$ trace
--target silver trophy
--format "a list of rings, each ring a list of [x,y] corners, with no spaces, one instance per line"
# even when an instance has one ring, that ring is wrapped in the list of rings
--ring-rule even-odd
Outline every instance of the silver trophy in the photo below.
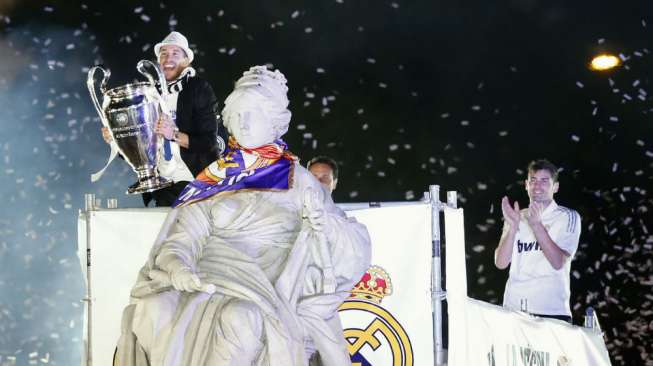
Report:
[[[159,158],[158,146],[161,142],[161,137],[152,131],[162,112],[163,98],[156,89],[154,76],[146,70],[146,67],[155,70],[157,79],[163,87],[161,89],[164,95],[168,94],[165,78],[158,65],[148,60],[141,60],[137,65],[137,70],[148,79],[148,82],[132,83],[106,90],[106,83],[111,73],[98,65],[88,71],[87,84],[92,100],[104,126],[109,129],[120,153],[138,176],[138,181],[127,189],[127,193],[132,194],[150,192],[172,185],[172,181],[159,176],[156,166]],[[102,71],[102,80],[99,88],[103,98],[101,106],[98,100],[95,89],[95,75],[97,71]]]

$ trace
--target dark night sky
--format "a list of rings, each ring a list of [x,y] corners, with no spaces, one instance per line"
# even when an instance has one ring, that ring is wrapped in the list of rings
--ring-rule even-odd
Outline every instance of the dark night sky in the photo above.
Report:
[[[139,199],[122,195],[134,176],[124,163],[116,161],[100,183],[90,184],[89,175],[101,167],[109,153],[99,134],[100,125],[85,88],[86,68],[101,62],[114,72],[109,85],[119,85],[138,77],[134,66],[141,58],[153,58],[153,46],[173,28],[187,35],[197,52],[194,64],[223,101],[242,71],[255,64],[271,64],[287,75],[293,120],[285,141],[305,161],[317,154],[333,155],[343,166],[336,201],[394,201],[419,198],[431,183],[459,192],[465,212],[470,296],[499,304],[507,273],[494,269],[492,255],[501,227],[500,198],[506,194],[526,205],[527,199],[521,183],[527,161],[545,156],[562,167],[559,203],[577,209],[584,219],[580,248],[572,267],[572,304],[576,323],[580,323],[585,306],[597,308],[615,366],[653,363],[653,252],[652,217],[653,146],[651,117],[651,46],[653,2],[523,1],[480,1],[239,1],[15,1],[0,0],[0,144],[3,157],[0,169],[0,191],[7,202],[0,215],[0,366],[9,354],[26,361],[32,351],[58,365],[76,364],[81,332],[81,278],[75,256],[76,216],[85,192],[94,192],[103,197],[118,197],[122,207],[139,207]],[[606,50],[622,56],[623,66],[606,73],[593,72],[586,67],[592,56]]]

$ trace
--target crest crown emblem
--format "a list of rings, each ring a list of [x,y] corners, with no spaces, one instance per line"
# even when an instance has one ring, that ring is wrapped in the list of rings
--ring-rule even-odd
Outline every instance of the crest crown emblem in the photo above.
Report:
[[[392,294],[392,285],[390,277],[384,269],[373,264],[365,273],[359,281],[350,292],[351,292],[350,298],[366,300],[378,304],[380,304],[384,297]]]

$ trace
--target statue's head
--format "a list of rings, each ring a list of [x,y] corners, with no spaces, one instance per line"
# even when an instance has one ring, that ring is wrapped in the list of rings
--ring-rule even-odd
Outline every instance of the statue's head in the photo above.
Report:
[[[241,146],[248,148],[255,148],[273,142],[287,132],[291,116],[291,112],[287,108],[289,103],[287,95],[286,77],[278,70],[272,72],[265,66],[255,66],[246,71],[236,83],[234,89],[225,101],[225,105],[222,111],[222,115],[225,127]]]

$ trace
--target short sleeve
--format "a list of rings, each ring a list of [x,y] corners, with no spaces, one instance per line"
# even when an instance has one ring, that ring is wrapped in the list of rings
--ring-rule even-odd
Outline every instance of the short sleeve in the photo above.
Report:
[[[581,217],[575,210],[565,210],[564,216],[565,220],[561,219],[559,224],[560,226],[557,231],[556,236],[553,240],[559,248],[563,250],[573,257],[578,247],[581,230]]]

